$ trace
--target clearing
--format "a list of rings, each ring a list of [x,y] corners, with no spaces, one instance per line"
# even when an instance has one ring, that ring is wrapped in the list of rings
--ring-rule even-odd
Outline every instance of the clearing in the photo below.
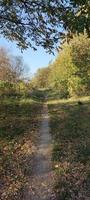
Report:
[[[84,97],[80,99],[59,100],[48,100],[48,104],[44,102],[41,95],[41,98],[37,97],[31,98],[26,98],[19,99],[7,98],[0,102],[0,137],[1,169],[0,167],[1,179],[0,184],[1,200],[53,200],[57,199],[68,200],[89,200],[89,189],[90,185],[89,181],[89,177],[90,139],[90,97]],[[78,105],[79,100],[83,103]]]

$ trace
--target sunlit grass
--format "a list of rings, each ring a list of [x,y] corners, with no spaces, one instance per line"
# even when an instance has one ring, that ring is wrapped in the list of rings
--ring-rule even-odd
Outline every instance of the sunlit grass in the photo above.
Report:
[[[55,104],[62,103],[60,104],[64,103],[62,104],[66,103],[64,104],[69,103],[73,104],[78,102],[79,101],[85,102],[85,103],[89,101],[90,101],[90,96],[84,96],[82,97],[76,97],[78,98],[74,97],[67,99],[58,99],[48,100],[47,103],[50,104]]]
[[[56,100],[48,101],[49,112],[50,116],[50,128],[53,139],[53,148],[52,155],[53,167],[57,175],[57,180],[55,185],[55,189],[58,198],[63,200],[84,199],[84,200],[88,199],[89,176],[89,172],[90,146],[90,97],[82,97],[80,98],[76,98],[65,100]],[[78,100],[82,102],[82,104],[78,104]]]

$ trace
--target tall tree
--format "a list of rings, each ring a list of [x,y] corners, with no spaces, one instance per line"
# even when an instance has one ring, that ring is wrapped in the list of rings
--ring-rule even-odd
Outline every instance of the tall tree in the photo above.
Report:
[[[12,83],[16,83],[19,79],[22,74],[23,70],[23,65],[22,58],[18,56],[16,57],[13,56],[8,54],[8,53],[4,48],[0,48],[0,80],[3,81]]]
[[[58,90],[60,93],[60,94],[64,96],[68,94],[68,92],[70,96],[79,95],[84,95],[89,93],[90,91],[90,49],[90,40],[87,36],[86,34],[81,34],[78,36],[74,36],[72,40],[71,40],[69,44],[67,43],[63,44],[62,49],[58,54],[58,55],[55,61],[52,65],[50,76],[50,78],[51,86]]]
[[[71,37],[72,33],[79,32],[83,32],[85,28],[89,37],[90,35],[90,0],[37,0],[1,0],[0,3],[0,34],[1,34],[5,37],[11,40],[15,40],[19,46],[24,49],[28,47],[29,46],[36,50],[36,46],[40,45],[50,52],[51,51],[53,51],[53,48],[58,45],[58,41],[65,36],[65,33],[68,32],[70,37]]]

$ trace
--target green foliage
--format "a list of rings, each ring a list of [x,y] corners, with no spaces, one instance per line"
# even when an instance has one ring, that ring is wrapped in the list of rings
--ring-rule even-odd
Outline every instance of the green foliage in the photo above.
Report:
[[[7,95],[7,96],[10,95],[14,95],[12,94],[16,93],[16,85],[13,83],[8,82],[4,81],[0,81],[0,96]]]
[[[39,69],[38,70],[33,79],[32,80],[32,84],[34,88],[47,88],[48,86],[48,79],[49,73],[50,71],[48,67]]]
[[[51,70],[51,72],[49,76],[49,80],[50,86],[56,90],[60,93],[61,97],[70,96],[77,96],[87,94],[89,93],[90,77],[90,40],[85,33],[84,35],[74,36],[72,40],[71,40],[68,45],[67,41],[62,47],[62,49],[59,53],[55,61],[52,65]]]
[[[65,34],[66,30],[69,34],[66,36],[70,38],[72,34],[77,32],[80,33],[84,32],[85,29],[89,37],[90,35],[90,4],[89,0],[80,1],[74,0],[66,1],[68,0],[56,1],[58,0],[44,1],[40,0],[36,1],[30,0],[32,1],[23,0],[22,2],[21,0],[15,1],[7,0],[3,0],[1,1],[0,2],[0,33],[5,37],[11,40],[16,40],[18,46],[21,46],[22,49],[26,49],[29,46],[36,50],[36,46],[40,45],[50,52],[53,51],[53,47],[58,46],[58,41],[61,39],[65,38]]]

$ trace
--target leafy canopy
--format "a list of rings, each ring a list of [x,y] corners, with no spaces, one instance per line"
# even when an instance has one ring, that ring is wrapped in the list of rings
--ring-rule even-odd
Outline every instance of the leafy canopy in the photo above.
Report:
[[[86,30],[89,36],[90,36],[90,26],[89,28],[90,20],[90,0],[37,0],[1,0],[0,3],[0,34],[1,34],[5,37],[11,40],[15,40],[16,41],[18,46],[19,46],[23,49],[27,48],[29,46],[35,50],[36,50],[36,46],[40,45],[50,52],[57,46],[60,39],[64,37],[66,32],[73,33],[78,32],[82,32]]]
[[[81,34],[78,36],[74,36],[72,40],[68,43],[66,43],[62,45],[62,49],[58,54],[57,58],[56,59],[52,65],[50,69],[49,76],[49,85],[56,90],[58,90],[61,96],[65,97],[65,95],[74,96],[85,95],[90,93],[90,51],[90,40],[87,36],[87,34]]]

